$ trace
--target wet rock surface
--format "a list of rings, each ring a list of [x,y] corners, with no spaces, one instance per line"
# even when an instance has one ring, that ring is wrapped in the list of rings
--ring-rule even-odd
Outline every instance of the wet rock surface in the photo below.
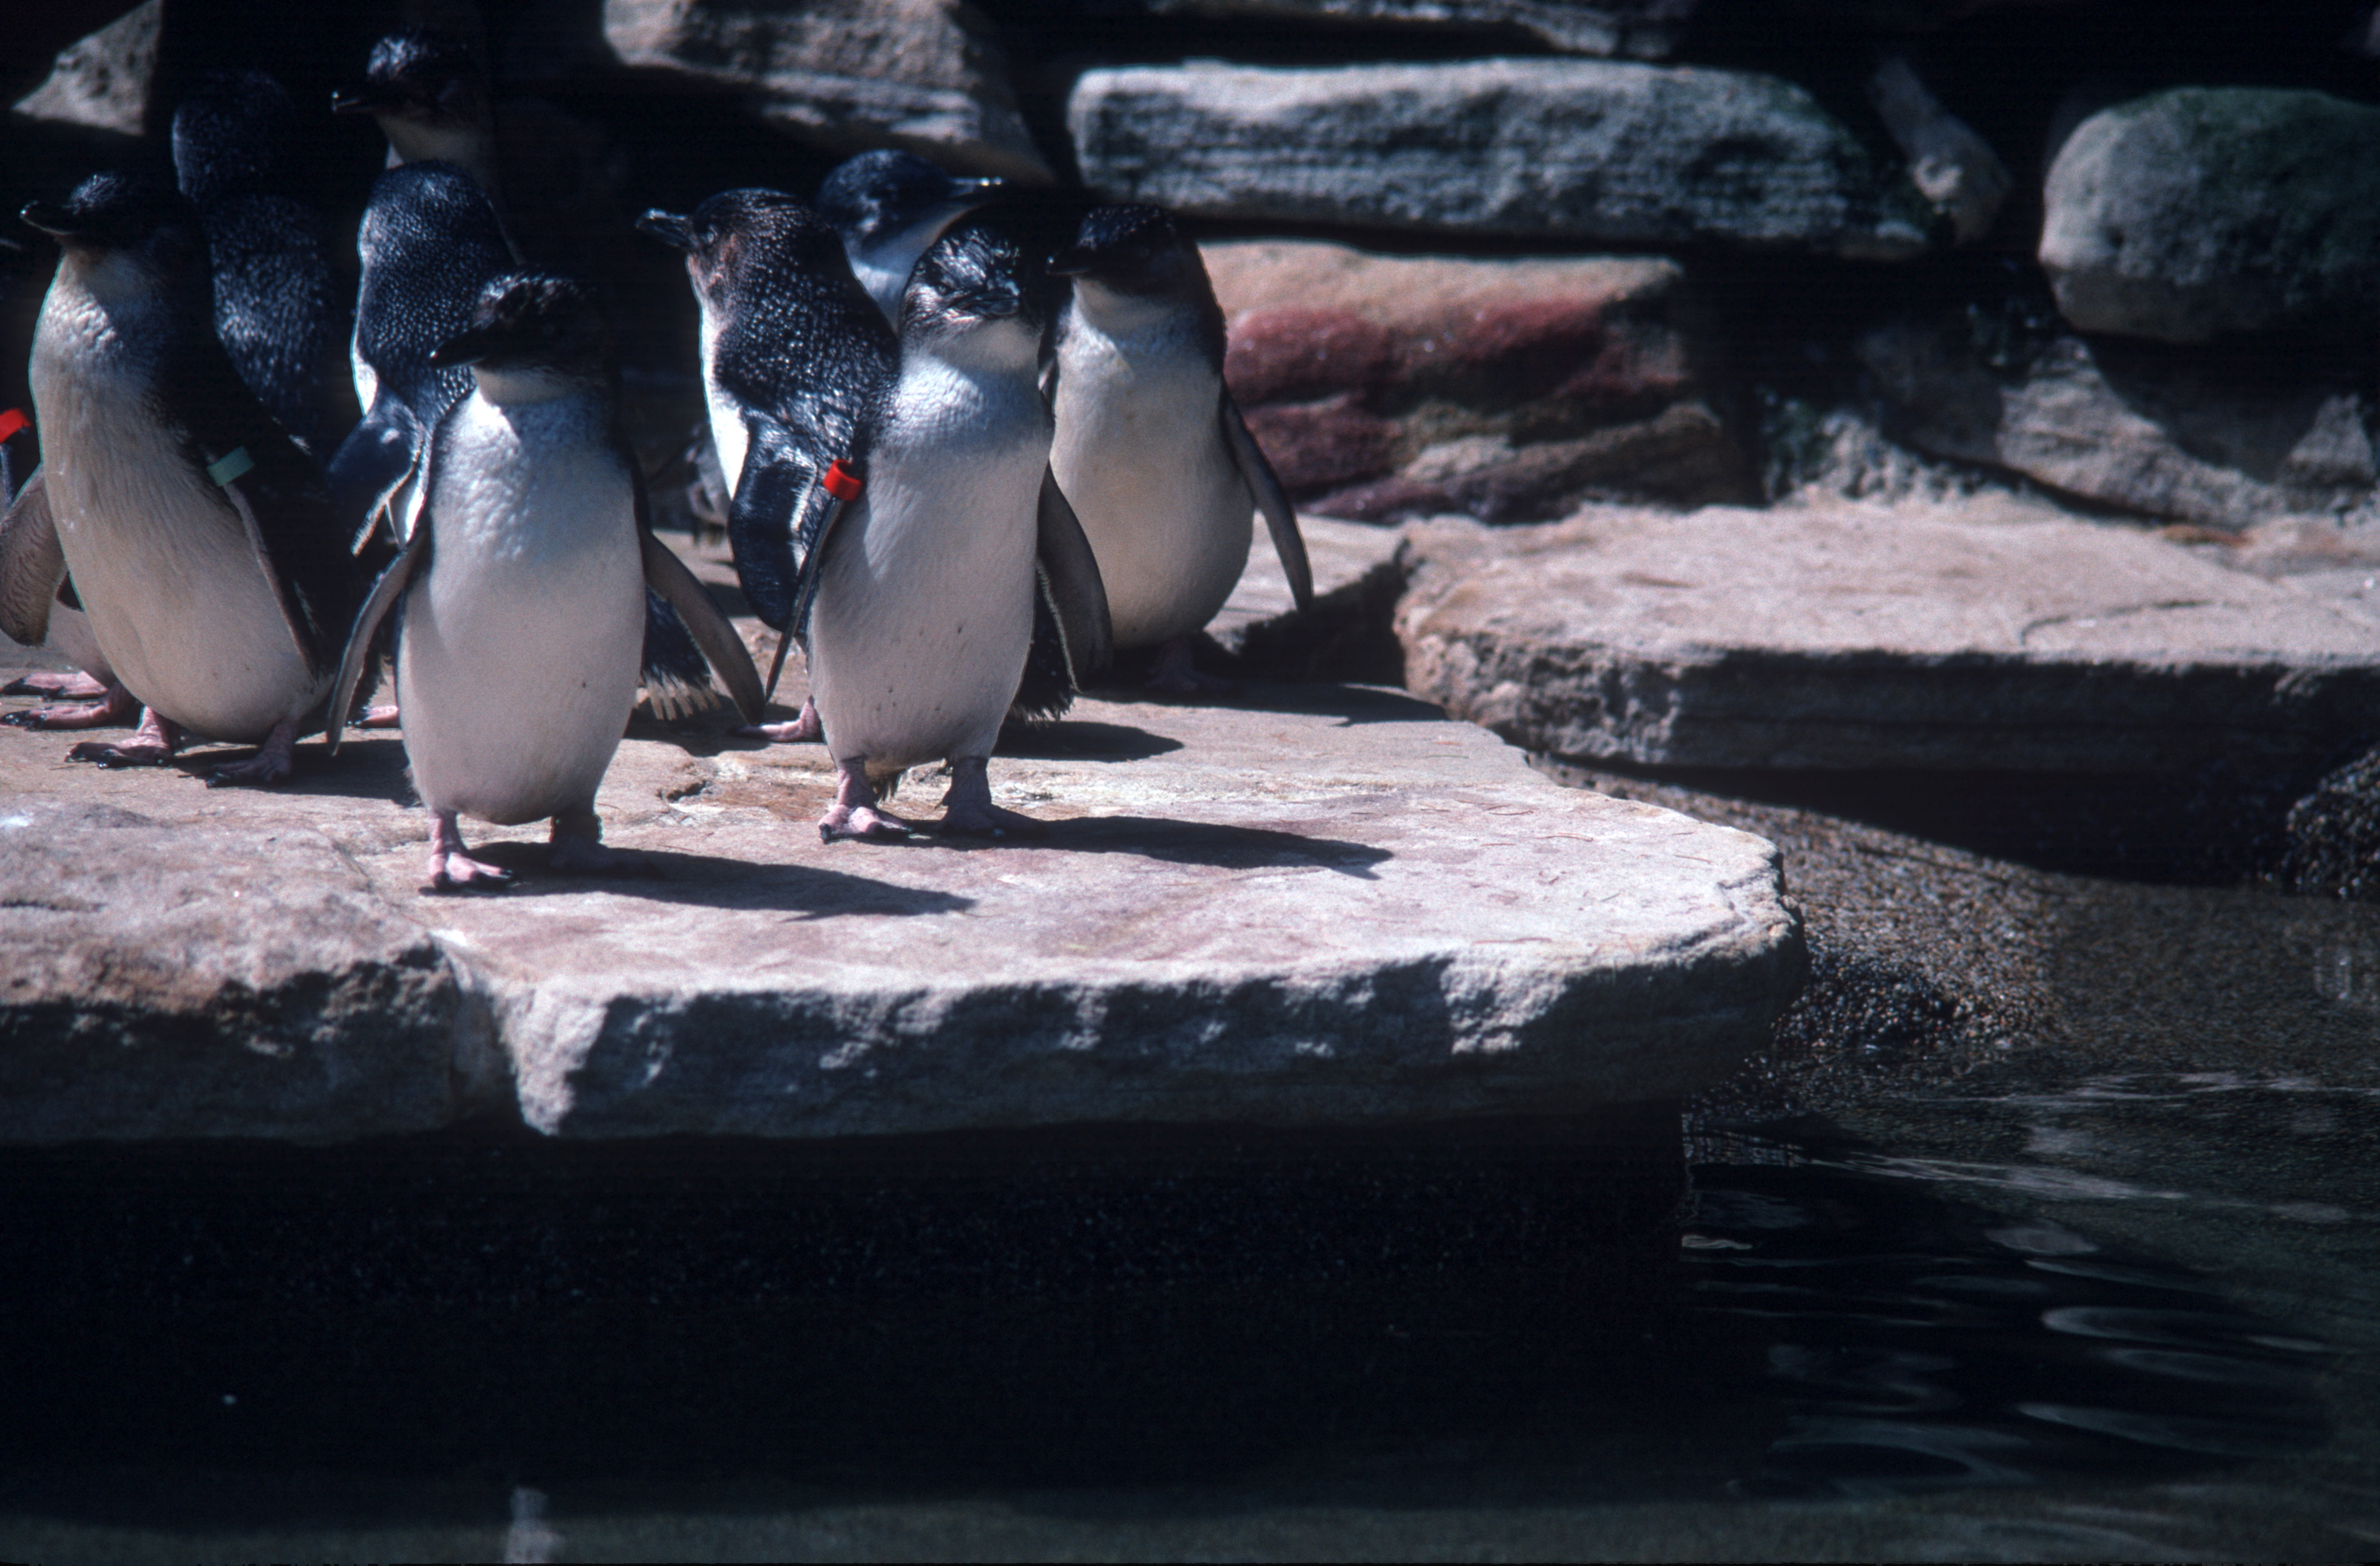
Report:
[[[1491,737],[1399,694],[1340,687],[1263,687],[1231,710],[1085,700],[1063,723],[1014,735],[993,770],[998,795],[1049,822],[1049,837],[1012,843],[820,847],[811,824],[832,790],[824,752],[640,729],[623,745],[600,801],[611,843],[649,856],[651,876],[581,882],[545,875],[539,832],[481,830],[472,839],[526,878],[514,892],[478,899],[422,895],[425,817],[401,806],[402,752],[394,736],[354,735],[334,762],[302,746],[300,780],[282,793],[206,791],[182,771],[107,774],[62,762],[70,736],[12,733],[1,755],[12,813],[126,810],[145,824],[42,836],[43,856],[11,854],[12,923],[54,931],[48,979],[9,1007],[12,1137],[40,1141],[145,1133],[346,1136],[455,1118],[469,1109],[484,1050],[501,1050],[498,1093],[540,1131],[602,1137],[694,1132],[818,1137],[1095,1120],[1390,1125],[1492,1113],[1553,1113],[1677,1096],[1755,1047],[1798,977],[1798,939],[1758,839],[1552,786]],[[74,1048],[94,997],[153,1013],[186,1046],[146,1080],[120,1079],[120,1053]],[[315,997],[293,1048],[324,1056],[307,1089],[254,1070],[236,1081],[206,1062],[247,1056],[285,993]],[[376,1056],[382,1120],[337,1118],[350,1010],[416,1052]],[[153,967],[159,887],[194,968]],[[934,783],[914,777],[895,805],[929,814]],[[209,1100],[169,1085],[195,1054]],[[324,1119],[301,1130],[310,1090]]]
[[[1068,123],[1085,183],[1106,199],[1159,202],[1201,217],[1318,223],[1648,247],[1718,242],[1874,259],[1909,258],[1928,248],[1931,218],[1912,186],[1879,163],[1804,91],[1777,78],[1715,70],[1582,60],[1510,58],[1452,64],[1284,70],[1208,64],[1086,70],[1068,103]]]
[[[1230,332],[1226,378],[1286,487],[1310,509],[1374,522],[1459,511],[1494,522],[1557,518],[1587,495],[1620,495],[1686,505],[1747,497],[1747,466],[1716,408],[1697,312],[1682,268],[1667,261],[1615,258],[1493,260],[1382,255],[1322,242],[1210,243],[1204,252]]]
[[[1682,517],[1610,508],[1541,528],[1489,530],[1458,520],[1413,526],[1404,557],[1414,583],[1397,615],[1410,688],[1536,752],[1647,765],[2158,772],[2223,758],[2281,768],[2320,760],[2343,741],[2380,729],[2380,624],[2342,603],[2222,567],[2144,532],[2018,509],[1986,521],[1973,504],[1952,513],[1849,507],[1762,512],[1715,508]]]

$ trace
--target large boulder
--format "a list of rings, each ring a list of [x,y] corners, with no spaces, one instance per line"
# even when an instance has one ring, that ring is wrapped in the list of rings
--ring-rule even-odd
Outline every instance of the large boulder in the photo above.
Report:
[[[604,0],[603,34],[621,62],[677,81],[748,94],[764,121],[835,150],[902,147],[961,172],[1046,182],[1052,177],[1020,117],[990,23],[964,0],[831,0],[790,8],[757,0]]]
[[[1595,258],[1471,259],[1386,256],[1312,240],[1210,243],[1204,251],[1230,330],[1226,378],[1288,488],[1314,511],[1373,521],[1461,511],[1493,522],[1563,516],[1585,495],[1618,495],[1686,505],[1744,495],[1746,467],[1712,405],[1693,301],[1682,269],[1670,260]]]
[[[1085,183],[1110,200],[1154,202],[1207,217],[1439,231],[1651,247],[1715,242],[1872,259],[1902,259],[1927,250],[1934,215],[1900,169],[1884,167],[1801,87],[1755,73],[1579,59],[1503,58],[1458,63],[1288,70],[1204,63],[1086,70],[1069,100],[1068,122]]]
[[[2064,315],[2080,329],[2191,344],[2228,333],[2282,328],[2329,329],[2367,337],[2380,327],[2380,110],[2310,91],[2255,88],[2184,88],[2125,102],[2089,117],[2065,141],[2048,174],[2040,255]]]
[[[1397,617],[1409,688],[1529,749],[1572,760],[1684,767],[2163,773],[2222,762],[2278,768],[2319,762],[2341,743],[2380,733],[2380,622],[2352,605],[2222,566],[2153,533],[1973,500],[1954,508],[1709,508],[1688,515],[1597,508],[1560,524],[1494,530],[1457,518],[1409,526],[1404,560],[1412,581]]]
[[[1867,334],[1859,344],[1859,355],[1888,405],[1895,434],[1932,456],[2008,469],[2069,495],[2133,512],[2232,531],[2277,515],[2340,513],[2369,502],[2380,475],[2372,432],[2373,399],[2359,388],[2321,378],[2242,377],[2233,367],[2160,349],[2059,335],[2013,343],[1997,313],[1980,310],[1965,317],[1900,321]]]
[[[1658,59],[1672,53],[1699,0],[1147,0],[1151,12],[1315,23],[1340,27],[1376,26],[1419,30],[1453,29],[1513,35],[1533,44],[1568,54]]]

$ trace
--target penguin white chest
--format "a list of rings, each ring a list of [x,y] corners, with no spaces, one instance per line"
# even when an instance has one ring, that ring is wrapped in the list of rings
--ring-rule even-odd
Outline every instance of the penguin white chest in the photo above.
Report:
[[[710,428],[728,494],[731,500],[739,483],[747,454],[748,433],[738,406],[719,386],[713,370],[720,328],[707,299],[700,305],[700,353]]]
[[[163,335],[163,323],[140,320],[140,302],[103,302],[61,271],[38,326],[30,375],[43,438],[49,496],[64,555],[100,649],[115,674],[142,703],[202,737],[231,741],[259,741],[283,718],[298,718],[322,698],[334,670],[314,667],[291,629],[274,582],[237,510],[190,459],[154,379],[154,363],[135,344]]]
[[[1109,327],[1072,305],[1062,329],[1052,470],[1079,518],[1100,566],[1118,647],[1153,645],[1199,630],[1222,606],[1245,567],[1253,533],[1253,500],[1222,438],[1220,417],[1221,381],[1200,349],[1166,316]]]
[[[829,536],[810,626],[810,679],[832,753],[839,760],[863,755],[880,772],[952,756],[988,756],[1017,688],[1031,637],[1039,489],[1048,459],[1050,428],[1032,381],[1029,343],[1022,368],[978,372],[924,355],[911,358],[868,457],[866,493]]]
[[[506,825],[590,804],[635,704],[645,611],[630,475],[602,438],[602,413],[590,396],[499,405],[476,391],[442,425],[436,437],[427,515],[431,532],[430,567],[407,593],[397,668],[405,740],[418,791],[427,805]]]

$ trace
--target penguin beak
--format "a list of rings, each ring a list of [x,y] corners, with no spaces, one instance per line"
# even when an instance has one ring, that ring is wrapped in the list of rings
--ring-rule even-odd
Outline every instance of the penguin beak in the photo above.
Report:
[[[352,115],[376,112],[385,105],[385,97],[379,90],[368,85],[334,90],[332,99],[332,112],[336,115]]]
[[[680,251],[691,251],[695,247],[686,218],[658,209],[652,209],[644,214],[637,222],[636,226],[640,230]]]
[[[473,364],[486,358],[500,347],[499,334],[491,328],[474,325],[468,326],[448,337],[432,351],[428,361],[432,367],[443,368]]]
[[[1054,253],[1049,260],[1046,271],[1052,276],[1072,277],[1088,275],[1095,270],[1095,259],[1081,246],[1070,246]]]
[[[83,235],[87,229],[67,210],[53,203],[36,201],[21,208],[20,218],[30,226],[61,240]]]

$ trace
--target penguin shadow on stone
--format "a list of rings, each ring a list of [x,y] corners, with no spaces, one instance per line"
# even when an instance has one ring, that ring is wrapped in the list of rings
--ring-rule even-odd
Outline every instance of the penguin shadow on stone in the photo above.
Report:
[[[1068,719],[1043,723],[1009,722],[1002,728],[995,751],[999,756],[1020,759],[1124,763],[1147,760],[1184,749],[1183,741],[1134,725],[1091,720]]]
[[[1130,854],[1164,863],[1227,870],[1318,870],[1362,880],[1377,880],[1373,867],[1395,856],[1391,850],[1375,845],[1307,835],[1287,830],[1158,817],[1115,814],[1050,821],[1048,836],[1032,840],[1031,847],[1065,852]]]
[[[471,857],[505,872],[504,900],[605,893],[650,903],[795,915],[804,923],[847,916],[906,916],[965,912],[978,906],[974,898],[938,889],[905,887],[851,872],[809,863],[769,864],[734,857],[638,845],[632,867],[610,874],[554,870],[551,845],[526,839],[508,839],[474,845]],[[438,895],[442,888],[424,886],[423,896]]]

